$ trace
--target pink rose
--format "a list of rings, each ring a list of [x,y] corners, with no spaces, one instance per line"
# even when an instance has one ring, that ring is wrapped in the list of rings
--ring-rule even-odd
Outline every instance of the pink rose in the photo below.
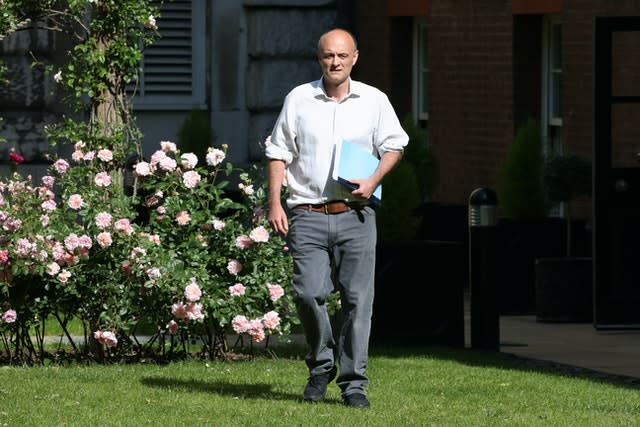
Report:
[[[226,155],[225,155],[224,151],[223,151],[219,149],[214,149],[210,147],[208,152],[206,155],[206,161],[207,165],[212,166],[216,166],[220,164],[224,159]]]
[[[270,299],[275,302],[276,301],[284,295],[284,291],[282,287],[280,285],[276,284],[269,284],[268,282],[267,286],[270,295]]]
[[[84,202],[80,194],[74,194],[69,197],[68,204],[69,207],[75,210],[79,210],[80,208],[84,206]]]
[[[112,239],[111,234],[108,232],[101,232],[96,236],[96,240],[100,246],[104,248],[107,247],[111,246],[113,242]]]
[[[257,342],[261,342],[265,337],[264,327],[261,319],[253,319],[249,321],[247,333],[252,337],[252,341]]]
[[[2,316],[2,321],[5,323],[13,323],[17,320],[17,315],[16,311],[12,309],[7,309]]]
[[[205,316],[202,312],[202,307],[200,304],[196,303],[191,303],[186,306],[186,310],[187,320],[194,320],[196,321],[204,319]]]
[[[189,213],[185,211],[180,211],[176,216],[176,223],[181,226],[184,225],[188,224],[191,220]]]
[[[73,161],[78,162],[83,159],[84,154],[83,153],[81,150],[76,150],[72,153],[71,157]]]
[[[55,200],[44,200],[46,201],[42,202],[41,207],[44,211],[48,212],[52,212],[56,210],[56,204]]]
[[[111,150],[106,149],[102,149],[98,151],[97,156],[100,160],[107,163],[113,160],[113,154]]]
[[[264,327],[270,330],[275,330],[273,329],[279,328],[278,327],[280,323],[280,318],[277,312],[273,311],[270,311],[264,315],[262,322],[263,322]]]
[[[95,219],[95,223],[98,228],[103,229],[104,229],[110,226],[112,221],[112,215],[107,212],[101,212],[96,215]]]
[[[186,306],[181,302],[172,305],[171,311],[172,313],[176,318],[186,320],[187,318]]]
[[[241,235],[236,238],[236,246],[240,249],[246,249],[252,245],[253,241],[249,236],[245,235]]]
[[[181,165],[186,169],[194,169],[198,162],[198,160],[197,156],[193,153],[185,153],[181,155]]]
[[[134,231],[132,225],[131,227],[130,221],[126,218],[125,218],[117,220],[114,224],[114,228],[116,231],[123,232],[128,235],[132,235]]]
[[[69,272],[69,271],[65,269],[58,273],[57,277],[60,283],[67,283],[69,279],[71,276],[71,272]]]
[[[158,164],[161,170],[169,172],[173,171],[177,166],[177,162],[173,158],[164,156],[166,157],[162,158],[161,158]]]
[[[236,283],[228,288],[229,292],[232,297],[245,295],[244,294],[246,289],[242,283]]]
[[[166,326],[167,329],[171,335],[175,335],[179,328],[179,325],[174,320],[170,320]]]
[[[201,290],[197,284],[195,280],[195,278],[191,278],[191,283],[185,287],[184,295],[187,300],[188,301],[192,302],[197,301],[199,300],[202,294]]]
[[[268,230],[264,227],[262,226],[258,226],[250,232],[249,236],[253,241],[258,243],[263,242],[267,242],[269,239],[269,234]]]
[[[237,275],[242,269],[242,264],[237,260],[233,259],[228,262],[227,266],[227,270],[233,275]]]
[[[110,347],[113,347],[117,345],[118,341],[114,333],[110,331],[95,331],[94,333],[94,337],[97,341]]]
[[[161,150],[166,153],[169,152],[174,152],[178,149],[177,148],[176,144],[170,141],[160,141]]]
[[[152,174],[152,172],[150,164],[146,162],[140,162],[135,165],[135,169],[134,170],[136,175],[141,176],[148,176]]]
[[[236,315],[233,319],[231,323],[233,329],[236,333],[241,334],[247,332],[249,327],[249,323],[248,319],[244,316],[240,315]]]
[[[183,175],[183,182],[186,188],[195,188],[200,181],[201,177],[199,173],[195,171],[191,170],[186,172]]]
[[[62,175],[63,174],[68,170],[70,166],[68,162],[63,159],[58,159],[53,165],[53,167],[56,171],[57,172]]]
[[[94,179],[95,184],[100,187],[107,187],[111,184],[112,180],[110,176],[107,172],[101,172],[97,174],[96,175]]]
[[[51,188],[52,188],[55,182],[55,178],[49,175],[47,175],[42,177],[42,182],[46,187]]]

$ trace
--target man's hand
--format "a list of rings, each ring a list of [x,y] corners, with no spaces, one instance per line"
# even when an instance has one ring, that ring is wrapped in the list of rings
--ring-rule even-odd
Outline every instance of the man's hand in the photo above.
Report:
[[[350,193],[353,195],[368,200],[373,194],[377,186],[377,184],[373,179],[369,178],[362,179],[352,179],[348,181],[351,183],[357,185],[357,188]]]
[[[283,237],[287,236],[288,230],[288,218],[285,211],[280,203],[275,203],[270,206],[268,216],[268,220],[273,230]]]

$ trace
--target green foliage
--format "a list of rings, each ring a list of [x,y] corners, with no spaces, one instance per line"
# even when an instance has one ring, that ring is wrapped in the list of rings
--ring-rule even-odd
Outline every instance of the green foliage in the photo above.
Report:
[[[500,166],[497,176],[496,185],[498,204],[504,215],[517,219],[533,219],[545,217],[546,206],[542,180],[543,157],[542,150],[542,138],[538,123],[530,118],[527,123],[519,129],[512,144],[509,148],[507,157]]]
[[[207,152],[207,148],[213,144],[217,137],[212,127],[208,112],[197,109],[193,109],[184,120],[178,132],[177,139],[177,146],[183,152],[191,152],[195,154],[200,158],[204,158]]]
[[[439,175],[439,170],[437,158],[427,140],[426,131],[415,124],[411,116],[407,116],[402,124],[409,137],[409,142],[406,148],[401,161],[383,180],[383,190],[382,205],[377,211],[378,239],[387,242],[414,239],[422,218],[418,216],[418,209],[422,203],[430,198],[438,183]]]
[[[591,162],[575,154],[570,154],[562,155],[558,154],[550,157],[545,160],[543,170],[543,182],[545,191],[549,200],[553,202],[569,202],[577,197],[585,195],[590,195],[592,190],[592,169]]]
[[[566,208],[565,212],[567,233],[566,240],[567,256],[572,256],[572,226],[571,201],[580,196],[590,195],[592,190],[592,166],[590,161],[574,154],[565,154],[567,155],[556,154],[546,159],[543,168],[543,184],[546,195],[549,201],[557,203],[563,203]]]
[[[421,200],[426,201],[430,200],[439,182],[439,166],[437,157],[432,147],[428,142],[426,130],[417,125],[411,115],[407,115],[403,121],[402,125],[409,137],[409,142],[404,152],[403,160],[411,164],[416,174]]]
[[[382,203],[381,207],[377,209],[376,216],[379,241],[388,242],[415,239],[416,231],[421,219],[415,214],[421,202],[418,182],[412,163],[401,161],[383,180]]]

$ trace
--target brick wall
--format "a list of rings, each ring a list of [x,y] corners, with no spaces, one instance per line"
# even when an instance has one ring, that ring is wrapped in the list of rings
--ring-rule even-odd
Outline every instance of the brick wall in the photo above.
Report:
[[[358,41],[358,46],[360,55],[358,61],[353,71],[353,78],[375,86],[386,93],[390,92],[392,69],[387,60],[391,55],[390,19],[387,15],[387,0],[370,0],[366,2],[355,2],[353,12],[355,21],[353,30]]]
[[[429,34],[431,81],[430,140],[439,158],[441,173],[440,184],[435,195],[436,200],[446,203],[466,204],[472,191],[481,186],[494,187],[496,170],[513,138],[512,35],[512,17],[510,8],[505,6],[505,2],[497,0],[469,1],[432,1],[429,20],[430,28]]]

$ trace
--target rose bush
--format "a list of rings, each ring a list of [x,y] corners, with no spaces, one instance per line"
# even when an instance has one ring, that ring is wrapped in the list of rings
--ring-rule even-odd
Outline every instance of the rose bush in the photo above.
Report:
[[[225,161],[226,147],[211,147],[204,160],[189,152],[183,153],[171,142],[165,140],[149,159],[142,159],[141,135],[135,124],[126,87],[135,87],[143,49],[159,37],[156,19],[160,17],[156,2],[141,0],[74,0],[69,2],[4,0],[0,22],[0,39],[29,26],[45,31],[56,31],[69,37],[73,45],[54,66],[35,60],[33,66],[41,67],[56,86],[55,96],[74,113],[45,129],[52,152],[51,167],[40,183],[14,172],[0,183],[0,328],[6,356],[27,361],[43,359],[46,319],[56,318],[67,336],[69,319],[77,319],[84,328],[84,343],[77,347],[71,339],[75,355],[102,359],[146,354],[165,355],[186,349],[197,335],[203,352],[214,358],[226,351],[225,333],[247,334],[256,343],[276,333],[286,339],[295,320],[289,282],[292,266],[282,238],[268,234],[262,208],[266,195],[258,167],[242,171]],[[52,150],[59,146],[72,148],[71,156],[61,156]],[[7,161],[19,173],[20,152]],[[150,335],[150,340],[138,341],[139,334]],[[3,84],[12,84],[0,75]]]
[[[6,310],[14,310],[12,330],[20,330],[14,336],[14,356],[29,347],[31,329],[42,331],[44,320],[53,316],[58,318],[64,331],[69,318],[78,318],[86,328],[88,338],[93,337],[99,344],[97,351],[107,350],[110,357],[125,355],[132,350],[150,352],[152,343],[158,344],[154,351],[163,353],[167,336],[171,345],[183,344],[195,336],[201,338],[203,351],[214,357],[227,350],[226,333],[248,334],[253,342],[260,342],[273,333],[286,339],[296,321],[290,287],[291,264],[284,241],[268,232],[263,209],[266,195],[264,188],[252,175],[225,162],[226,147],[211,149],[202,163],[191,153],[180,153],[173,143],[164,140],[148,161],[134,163],[135,195],[127,196],[122,184],[120,161],[111,149],[77,140],[70,161],[58,158],[38,186],[16,173],[6,182],[0,183],[0,216],[3,272],[0,282]],[[152,338],[144,344],[135,345],[137,329],[142,325]],[[229,188],[235,176],[238,189]]]

